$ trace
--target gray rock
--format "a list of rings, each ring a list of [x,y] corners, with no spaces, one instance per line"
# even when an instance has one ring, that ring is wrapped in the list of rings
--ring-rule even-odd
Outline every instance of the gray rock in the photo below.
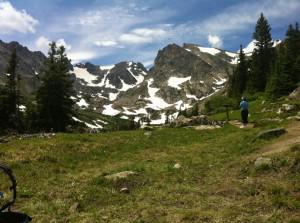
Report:
[[[300,87],[296,88],[289,96],[289,99],[295,99],[300,100]]]
[[[69,208],[69,212],[71,213],[75,213],[79,212],[80,207],[80,203],[76,202]]]
[[[184,117],[185,116],[179,116],[175,122],[175,126],[177,127],[181,127],[191,125],[191,123],[192,119]]]
[[[282,104],[282,107],[284,111],[289,112],[295,110],[296,106],[291,104]]]
[[[115,181],[119,179],[123,179],[129,177],[131,175],[135,175],[136,173],[132,171],[125,171],[121,172],[110,175],[105,176],[106,179],[110,180]]]
[[[130,193],[130,190],[126,187],[124,187],[120,189],[120,193]]]
[[[176,163],[173,168],[176,169],[180,169],[181,167],[182,166],[178,163]]]
[[[300,116],[291,116],[289,117],[285,118],[288,120],[293,120],[300,121]]]
[[[287,132],[286,131],[284,128],[276,128],[274,129],[266,130],[261,132],[257,135],[256,139],[268,139],[278,137],[283,134]]]
[[[282,105],[278,110],[277,112],[278,114],[287,113],[294,111],[297,109],[296,105],[290,104],[282,104]]]
[[[258,157],[255,161],[254,165],[256,169],[257,168],[266,167],[271,167],[272,163],[272,160],[270,158],[262,157]]]

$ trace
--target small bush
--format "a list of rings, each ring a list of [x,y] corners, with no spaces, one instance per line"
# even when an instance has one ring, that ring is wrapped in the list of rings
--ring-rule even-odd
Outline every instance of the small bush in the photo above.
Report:
[[[217,96],[213,97],[205,102],[204,108],[204,112],[210,114],[224,112],[226,111],[226,109],[224,105],[228,105],[232,110],[232,108],[237,109],[238,107],[238,101],[235,99],[230,98],[225,96]]]

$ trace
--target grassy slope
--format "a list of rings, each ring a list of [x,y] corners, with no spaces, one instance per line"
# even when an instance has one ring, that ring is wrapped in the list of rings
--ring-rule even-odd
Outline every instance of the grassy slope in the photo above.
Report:
[[[15,209],[23,211],[34,217],[34,222],[225,222],[300,222],[300,150],[290,151],[272,156],[273,164],[272,168],[255,169],[253,164],[256,158],[256,153],[267,141],[252,141],[261,129],[269,128],[275,125],[267,123],[253,129],[239,129],[231,126],[209,131],[197,131],[190,129],[156,129],[151,136],[145,136],[143,131],[117,132],[91,135],[87,134],[60,134],[50,139],[34,139],[16,140],[0,146],[0,159],[12,167],[18,179],[19,198]],[[136,171],[138,174],[127,179],[114,182],[107,181],[103,176],[126,170]],[[69,209],[76,202],[80,203],[79,212],[71,213]],[[131,190],[129,194],[120,193],[119,189],[125,186]],[[182,169],[173,169],[174,163],[181,163]],[[281,126],[287,125],[284,121]]]

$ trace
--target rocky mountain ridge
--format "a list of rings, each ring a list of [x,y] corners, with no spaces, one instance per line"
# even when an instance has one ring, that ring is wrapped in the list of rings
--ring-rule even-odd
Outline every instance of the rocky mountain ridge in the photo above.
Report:
[[[167,113],[172,115],[177,116],[179,110],[190,108],[196,101],[202,101],[206,98],[222,90],[226,83],[236,60],[237,54],[218,49],[201,47],[195,44],[184,44],[182,47],[175,44],[170,44],[158,52],[154,65],[149,71],[141,63],[131,62],[121,62],[110,67],[100,66],[89,63],[73,65],[70,69],[77,95],[74,99],[80,108],[111,116],[118,115],[126,119],[130,116],[135,116],[136,120],[146,116],[152,120],[152,124],[159,124],[164,123]],[[32,93],[39,84],[39,75],[43,68],[43,64],[46,58],[41,52],[32,52],[27,49],[16,42],[8,43],[0,42],[0,74],[3,82],[3,76],[10,53],[16,47],[19,58],[19,63],[18,72],[20,72],[25,93]]]

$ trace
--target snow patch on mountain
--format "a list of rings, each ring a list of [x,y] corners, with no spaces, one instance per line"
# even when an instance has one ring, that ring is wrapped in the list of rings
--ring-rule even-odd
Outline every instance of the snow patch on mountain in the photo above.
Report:
[[[154,88],[150,86],[153,82],[154,81],[152,77],[151,79],[148,80],[148,93],[150,97],[145,99],[149,100],[151,103],[146,105],[149,107],[155,110],[160,110],[168,107],[172,105],[167,103],[163,100],[163,99],[157,96],[156,97],[156,93],[161,89],[157,88]]]
[[[80,101],[76,102],[76,104],[80,107],[84,109],[89,107],[89,105],[86,101],[85,99],[81,98]]]
[[[141,108],[130,111],[129,112],[129,108],[125,107],[123,107],[123,110],[125,110],[121,113],[128,115],[147,115],[148,113],[145,108]]]
[[[174,104],[176,109],[179,110],[183,110],[188,109],[192,107],[191,105],[183,102],[183,100],[180,100],[178,101]]]
[[[104,111],[103,109],[102,114],[110,116],[114,116],[120,114],[118,113],[122,113],[120,111],[115,109],[111,106],[113,106],[113,104],[108,104],[110,105],[106,105],[102,106],[104,107]]]
[[[253,53],[254,49],[256,49],[257,46],[255,45],[256,41],[257,40],[252,40],[243,50],[246,55],[251,55]],[[273,40],[273,47],[275,47],[281,43],[283,41],[279,40]],[[239,52],[238,50],[237,52]]]
[[[153,125],[160,125],[165,123],[166,122],[166,118],[167,118],[165,114],[166,113],[162,113],[160,116],[160,119],[151,120],[150,124]]]
[[[194,95],[186,94],[186,97],[190,99],[200,100]]]
[[[255,48],[256,48],[255,43],[257,41],[253,40],[243,49],[243,50],[246,55],[250,54],[251,55]],[[237,51],[238,53],[240,52],[238,51]]]
[[[226,78],[218,77],[219,78],[214,78],[215,81],[214,82],[215,85],[224,85],[222,84],[226,83],[227,79]]]
[[[198,49],[202,52],[207,53],[213,55],[215,55],[221,52],[219,49],[206,47],[200,47],[199,45]]]
[[[98,67],[102,70],[110,70],[116,66],[114,65],[102,65]]]
[[[109,93],[109,100],[112,101],[116,100],[119,94],[119,92],[117,93]]]
[[[191,76],[185,78],[171,77],[168,79],[168,86],[175,88],[180,90],[182,88],[178,85],[180,85],[185,82],[190,80],[191,78]]]
[[[100,125],[96,122],[98,121],[93,121],[94,124],[91,124],[83,121],[75,117],[72,117],[73,120],[80,123],[84,123],[88,128],[95,129],[101,129],[104,127]]]
[[[81,79],[82,79],[86,82],[87,82],[89,86],[94,86],[96,85],[92,82],[98,79],[97,78],[96,76],[92,74],[87,71],[87,68],[83,68],[77,67],[76,66],[72,69],[74,69],[74,73],[76,77],[76,78]]]
[[[225,51],[225,54],[229,55],[228,56],[233,58],[237,56],[239,54],[236,53]]]
[[[93,123],[94,124],[92,124],[85,122],[84,123],[86,126],[92,129],[103,129],[103,126],[99,125],[95,120]]]

